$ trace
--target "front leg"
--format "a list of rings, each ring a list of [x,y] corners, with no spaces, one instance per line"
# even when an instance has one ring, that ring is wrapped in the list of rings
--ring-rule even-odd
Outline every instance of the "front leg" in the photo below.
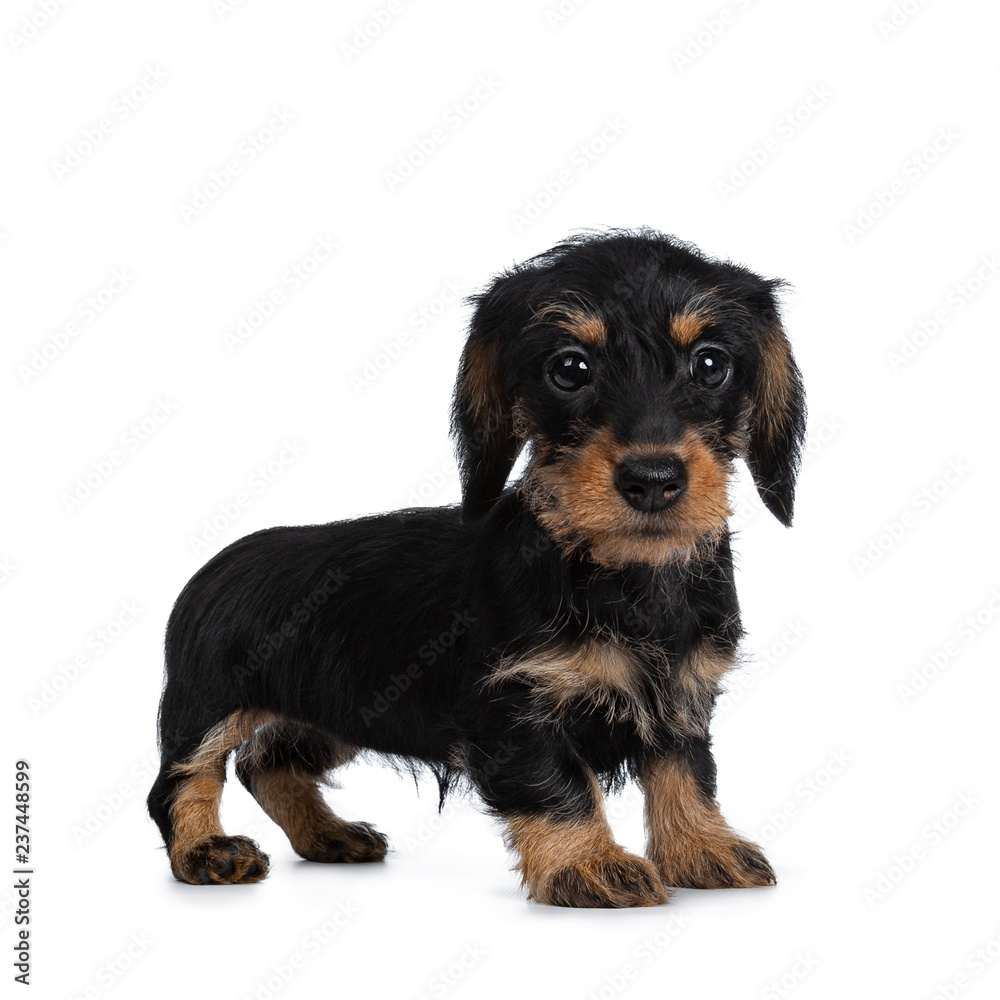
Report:
[[[603,796],[593,772],[580,760],[554,725],[516,723],[502,727],[494,740],[484,740],[482,734],[466,748],[466,768],[487,804],[506,821],[505,841],[519,856],[518,868],[530,899],[547,904],[571,907],[627,907],[663,904],[668,897],[654,863],[628,852],[615,841],[605,815]]]
[[[726,822],[715,799],[715,766],[707,739],[692,742],[685,750],[668,751],[643,762],[639,777],[645,794],[645,818],[648,838],[647,856],[656,864],[666,886],[697,888],[737,888],[773,885],[776,881],[773,870],[759,847],[736,834]]]

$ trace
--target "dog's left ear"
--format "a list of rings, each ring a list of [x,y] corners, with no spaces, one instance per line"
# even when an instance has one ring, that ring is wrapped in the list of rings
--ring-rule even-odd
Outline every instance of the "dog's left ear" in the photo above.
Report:
[[[472,298],[475,308],[467,341],[461,359],[452,407],[452,426],[463,490],[462,514],[467,520],[481,517],[490,509],[500,495],[524,442],[515,420],[515,405],[510,386],[510,361],[530,316],[530,300],[537,276],[532,268],[520,267],[499,276],[487,291]]]
[[[802,379],[780,321],[773,293],[776,283],[770,283],[762,307],[755,311],[759,324],[758,339],[760,358],[756,380],[753,387],[746,460],[765,506],[786,526],[791,525],[796,481],[805,431],[806,411]]]

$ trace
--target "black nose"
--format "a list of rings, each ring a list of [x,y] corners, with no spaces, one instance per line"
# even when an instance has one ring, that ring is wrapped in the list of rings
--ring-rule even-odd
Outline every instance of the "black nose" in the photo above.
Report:
[[[663,511],[677,501],[687,485],[687,474],[683,463],[673,455],[660,458],[626,458],[619,465],[616,472],[616,484],[619,491],[628,503],[635,509],[649,513]]]

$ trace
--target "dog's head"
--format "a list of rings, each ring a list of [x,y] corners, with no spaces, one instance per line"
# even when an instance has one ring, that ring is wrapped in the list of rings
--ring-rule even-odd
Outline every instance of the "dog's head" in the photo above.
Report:
[[[582,550],[603,565],[660,564],[723,531],[728,513],[727,484],[733,458],[744,457],[766,507],[785,525],[790,523],[805,416],[801,379],[779,319],[774,295],[781,282],[762,279],[743,267],[707,259],[694,248],[656,232],[579,236],[499,276],[488,290],[474,299],[476,306],[456,385],[453,420],[463,481],[463,515],[469,520],[483,515],[499,497],[521,448],[530,444],[531,458],[521,487],[544,527],[564,548]]]

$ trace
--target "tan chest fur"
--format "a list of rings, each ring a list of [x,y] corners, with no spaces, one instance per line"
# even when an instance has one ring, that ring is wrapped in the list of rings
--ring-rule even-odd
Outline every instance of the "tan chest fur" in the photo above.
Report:
[[[589,638],[576,647],[543,647],[520,659],[502,661],[485,682],[492,687],[510,679],[531,683],[537,689],[531,711],[537,716],[550,718],[558,715],[571,704],[586,700],[613,722],[632,722],[643,741],[654,744],[656,731],[664,724],[679,735],[701,735],[706,733],[719,680],[732,665],[733,657],[704,642],[676,663],[666,662],[658,651],[629,648],[607,639]],[[661,676],[649,680],[651,670]]]

